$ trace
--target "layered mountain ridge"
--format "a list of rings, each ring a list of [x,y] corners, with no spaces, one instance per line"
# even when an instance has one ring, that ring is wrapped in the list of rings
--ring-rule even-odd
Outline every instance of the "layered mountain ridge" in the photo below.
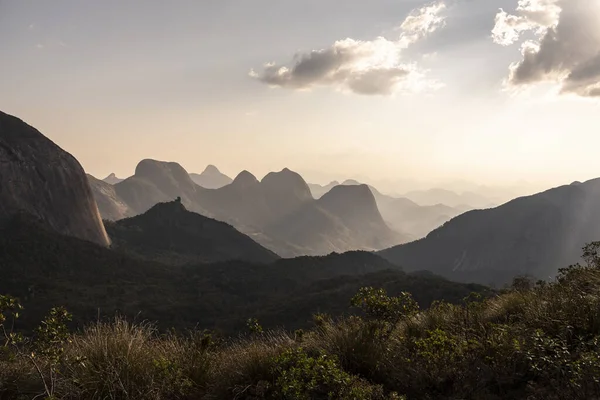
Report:
[[[424,239],[382,251],[381,255],[409,270],[427,269],[453,280],[500,284],[508,283],[516,275],[528,275],[541,279],[549,279],[556,275],[558,268],[578,262],[583,246],[600,238],[600,178],[586,182],[563,186],[530,196],[519,198],[492,209],[470,211],[451,220],[431,233]]]
[[[248,171],[241,171],[230,184],[216,189],[207,189],[195,184],[189,174],[179,164],[152,160],[143,160],[137,165],[135,175],[113,186],[119,203],[127,205],[127,215],[136,215],[147,211],[156,204],[171,201],[178,197],[188,210],[228,223],[279,255],[286,257],[302,255],[320,255],[351,250],[377,250],[407,241],[408,237],[395,232],[389,228],[379,213],[374,197],[363,188],[345,191],[346,196],[326,196],[317,200],[313,199],[309,186],[300,175],[286,168],[278,172],[269,173],[260,181]],[[107,207],[106,203],[116,200],[96,191],[96,196],[103,215],[108,219],[115,215],[114,207]]]

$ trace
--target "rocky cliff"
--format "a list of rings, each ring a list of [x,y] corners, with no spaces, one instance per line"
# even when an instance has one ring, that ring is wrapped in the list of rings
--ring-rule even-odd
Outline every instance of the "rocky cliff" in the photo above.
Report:
[[[57,232],[97,243],[105,246],[109,245],[109,240],[102,223],[86,174],[77,160],[35,129],[16,117],[0,112],[0,221],[20,212],[25,212],[38,218]]]

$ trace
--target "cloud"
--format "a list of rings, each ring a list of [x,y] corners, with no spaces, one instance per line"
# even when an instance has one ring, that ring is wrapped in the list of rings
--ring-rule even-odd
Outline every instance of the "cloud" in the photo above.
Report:
[[[329,47],[295,55],[290,66],[273,63],[265,64],[260,74],[251,69],[250,76],[270,86],[300,90],[308,90],[317,86],[329,86],[341,90],[363,95],[390,95],[400,92],[414,92],[440,87],[438,83],[426,80],[424,71],[419,71],[415,63],[406,62],[402,58],[402,50],[432,33],[444,25],[444,18],[441,14],[445,8],[444,3],[435,3],[413,11],[398,28],[400,35],[397,40],[391,40],[381,37],[368,41],[355,40],[350,38],[337,41]]]
[[[408,45],[412,44],[434,32],[445,25],[445,17],[440,14],[446,9],[446,5],[441,2],[426,6],[422,8],[414,10],[404,21],[400,26],[401,34],[401,41],[404,41]]]
[[[514,14],[509,14],[502,10],[496,15],[496,24],[491,35],[496,43],[507,46],[521,41],[522,60],[509,66],[508,86],[534,85],[545,81],[561,85],[561,92],[573,94],[584,97],[600,97],[600,23],[600,3],[596,0],[520,0]],[[533,39],[522,40],[524,33],[533,33]]]

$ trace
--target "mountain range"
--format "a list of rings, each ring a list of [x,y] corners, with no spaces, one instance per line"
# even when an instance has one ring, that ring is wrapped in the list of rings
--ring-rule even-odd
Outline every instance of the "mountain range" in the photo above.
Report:
[[[600,239],[600,179],[581,183],[577,182],[530,196],[519,198],[493,209],[470,211],[455,218],[429,234],[426,238],[379,252],[385,258],[412,271],[426,269],[456,281],[475,282],[500,285],[509,282],[517,275],[527,275],[542,279],[554,278],[559,268],[578,262],[582,247],[590,242]]]
[[[370,252],[350,252],[325,256],[282,259],[225,223],[188,211],[182,203],[196,201],[198,194],[210,206],[206,192],[216,193],[189,183],[189,175],[177,164],[146,160],[139,164],[135,175],[113,186],[87,177],[76,160],[35,130],[14,117],[0,115],[1,200],[0,232],[0,293],[17,296],[27,309],[26,315],[19,319],[19,326],[29,332],[53,306],[64,306],[73,314],[75,326],[116,314],[159,322],[162,328],[188,328],[200,326],[232,333],[242,328],[248,317],[259,317],[267,329],[282,326],[292,329],[308,327],[312,314],[319,311],[337,315],[347,312],[349,299],[365,284],[386,288],[392,292],[415,291],[415,299],[423,306],[440,299],[457,302],[472,291],[489,292],[484,286],[454,283],[430,274],[407,274],[397,266]],[[349,231],[381,229],[382,222],[371,191],[365,186],[335,188],[316,202],[307,192],[307,186],[297,174],[286,170],[270,175],[259,182],[245,173],[230,185],[254,188],[250,192],[266,203],[267,216],[269,224],[276,224],[288,218],[321,218],[326,222],[314,220],[326,228],[331,218]],[[141,210],[149,203],[142,195],[170,196],[180,193],[176,200],[154,205],[140,215],[105,224],[113,240],[111,245],[100,219],[88,179],[113,198],[131,195],[128,200]],[[354,198],[364,203],[362,213],[354,216]],[[364,236],[360,240],[371,241],[378,239]],[[139,196],[133,189],[144,189]]]
[[[189,210],[230,224],[267,248],[284,257],[303,255],[321,255],[352,250],[378,250],[410,240],[410,236],[391,230],[380,214],[374,197],[367,186],[344,186],[318,199],[314,199],[307,184],[300,175],[288,169],[268,174],[260,181],[248,171],[241,172],[231,183],[216,189],[206,189],[194,183],[190,175],[179,164],[146,159],[140,162],[136,168],[134,175],[114,185],[114,192],[109,190],[92,178],[95,197],[104,218],[110,220],[119,220],[120,215],[131,216],[146,212],[157,203],[169,202],[179,197],[183,205]]]

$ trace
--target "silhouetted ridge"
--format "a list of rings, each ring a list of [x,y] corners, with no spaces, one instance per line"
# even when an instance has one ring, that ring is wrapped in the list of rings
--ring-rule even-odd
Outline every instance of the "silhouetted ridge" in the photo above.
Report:
[[[50,227],[58,232],[107,246],[109,242],[105,231],[85,173],[77,160],[35,129],[16,117],[0,112],[0,219],[6,218],[18,212],[23,211],[39,218]]]
[[[258,179],[251,173],[245,170],[241,172],[240,172],[233,181],[232,184],[233,185],[240,187],[244,187],[252,185],[259,183]]]
[[[378,223],[385,224],[378,209],[376,201],[374,196],[370,189],[367,185],[359,185],[347,186],[341,185],[333,188],[318,200],[319,205],[331,212],[343,218],[355,218],[359,217],[360,219]],[[356,214],[360,211],[360,215]]]
[[[171,264],[182,264],[196,262],[206,263],[233,260],[241,260],[253,262],[266,263],[276,260],[278,256],[260,245],[228,224],[188,211],[179,200],[157,204],[145,213],[135,217],[121,220],[115,223],[107,224],[107,230],[113,241],[113,247],[146,259]]]
[[[219,174],[221,173],[219,169],[215,166],[211,164],[209,164],[202,173],[203,174]]]
[[[135,171],[135,176],[146,178],[152,181],[157,181],[161,179],[165,179],[174,180],[179,183],[192,184],[192,182],[187,172],[180,164],[172,162],[166,162],[148,159],[146,159],[137,164]]]
[[[309,188],[307,184],[300,175],[286,168],[279,172],[272,172],[265,176],[261,182],[262,189],[266,203],[271,211],[271,220],[278,219],[294,212],[308,202],[314,201]]]
[[[600,180],[592,180],[578,185],[566,185],[530,196],[519,198],[493,209],[471,211],[454,218],[421,240],[382,251],[383,256],[409,270],[427,269],[454,280],[501,284],[509,282],[517,275],[527,274],[540,279],[548,279],[556,275],[559,268],[579,261],[582,246],[600,238]]]
[[[190,178],[198,185],[204,188],[211,189],[217,189],[230,184],[233,180],[225,174],[221,173],[217,167],[213,165],[208,165],[201,174],[190,173]]]
[[[112,173],[106,177],[101,181],[103,181],[109,184],[114,185],[118,183],[123,181],[123,179],[117,177],[115,173]]]
[[[133,176],[115,185],[116,192],[120,199],[126,204],[137,214],[145,212],[157,203],[169,201],[177,197],[181,197],[183,204],[191,211],[208,214],[198,203],[198,197],[204,189],[194,183],[185,169],[177,163],[146,159],[141,161],[137,166]]]

